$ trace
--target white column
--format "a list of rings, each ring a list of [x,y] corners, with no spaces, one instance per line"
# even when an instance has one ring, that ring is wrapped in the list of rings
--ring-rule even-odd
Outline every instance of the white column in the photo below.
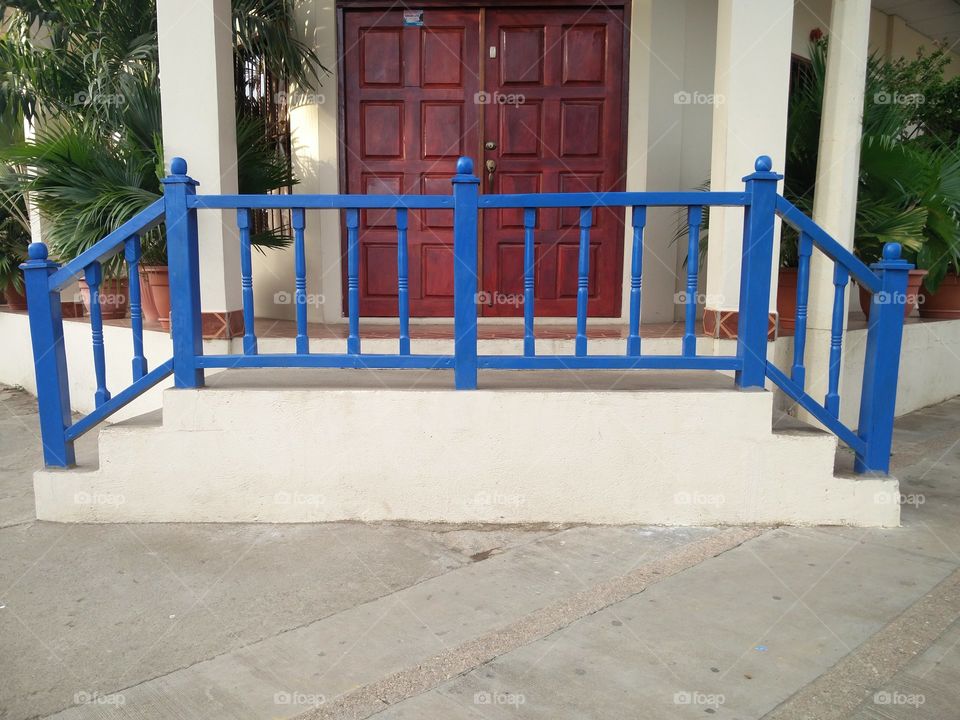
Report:
[[[834,0],[828,35],[829,41],[813,215],[814,220],[846,248],[852,250],[856,211],[865,80],[869,38],[870,0]],[[815,250],[811,264],[806,361],[807,393],[822,403],[828,385],[829,343],[834,294],[833,275],[834,263]],[[847,287],[847,298],[857,290],[851,282]],[[851,419],[850,408],[841,408],[846,420]],[[844,337],[844,352],[850,350]]]
[[[159,0],[157,5],[164,155],[167,168],[172,157],[181,156],[187,160],[189,174],[200,183],[199,193],[237,193],[237,159],[231,11],[231,0]],[[239,244],[234,213],[203,211],[198,214],[202,312],[222,314],[241,308]]]
[[[794,0],[720,0],[718,6],[711,172],[711,189],[715,191],[741,191],[744,187],[742,178],[752,172],[757,155],[769,155],[773,160],[773,169],[782,172],[784,167]],[[709,240],[706,274],[706,312],[715,317],[738,309],[743,225],[743,210],[714,208],[710,212]],[[777,267],[773,264],[770,308],[775,311]],[[775,236],[774,259],[779,257],[779,224]]]

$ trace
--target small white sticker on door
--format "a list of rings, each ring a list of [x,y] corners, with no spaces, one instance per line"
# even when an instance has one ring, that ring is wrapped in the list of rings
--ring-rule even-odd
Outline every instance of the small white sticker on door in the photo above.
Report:
[[[494,60],[497,56],[497,50],[496,46],[490,46],[489,49],[489,57]]]

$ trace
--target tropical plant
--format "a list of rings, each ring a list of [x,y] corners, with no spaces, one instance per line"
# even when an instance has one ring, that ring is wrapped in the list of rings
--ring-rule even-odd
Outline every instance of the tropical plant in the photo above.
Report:
[[[20,191],[30,193],[49,224],[51,251],[63,260],[74,256],[160,197],[163,173],[155,0],[20,0],[0,3],[0,17],[6,13],[5,32],[0,38],[0,112],[40,120],[37,137],[0,153],[19,167]],[[240,193],[265,193],[295,184],[288,158],[263,117],[248,70],[254,62],[285,84],[288,79],[309,86],[325,72],[312,49],[296,39],[290,0],[239,0],[233,4],[237,101],[238,177]],[[291,241],[285,233],[259,222],[252,241],[260,248],[283,247]],[[145,263],[165,263],[165,245],[161,228],[142,238]],[[123,269],[119,257],[106,269],[115,274]]]
[[[26,247],[30,240],[30,227],[27,209],[22,194],[10,189],[11,170],[3,166],[0,170],[0,290],[12,286],[19,291],[23,290],[22,276],[19,266],[26,258]]]

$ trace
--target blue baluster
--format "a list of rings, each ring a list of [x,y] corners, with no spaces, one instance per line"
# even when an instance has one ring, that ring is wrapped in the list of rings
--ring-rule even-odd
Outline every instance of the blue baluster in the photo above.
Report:
[[[834,268],[834,285],[835,289],[832,320],[829,365],[828,391],[825,397],[825,409],[835,417],[839,417],[839,384],[842,360],[842,339],[846,314],[845,289],[849,279],[849,275],[845,268],[838,264]]]
[[[905,302],[909,271],[913,266],[901,258],[901,246],[896,243],[888,243],[884,248],[881,261],[870,266],[879,275],[881,291],[874,296],[869,319],[859,420],[857,434],[864,441],[866,448],[864,454],[856,456],[854,468],[856,472],[888,473],[894,421]]]
[[[304,237],[305,219],[305,212],[303,208],[293,208],[291,212],[291,224],[294,231],[295,259],[295,295],[297,328],[296,345],[297,354],[309,354],[309,339],[307,329],[306,261]]]
[[[685,302],[685,330],[682,342],[682,354],[686,357],[692,357],[696,355],[696,321],[698,286],[700,228],[702,220],[702,207],[692,205],[688,210],[688,236],[686,293]]]
[[[643,257],[643,235],[646,222],[646,206],[633,206],[632,214],[633,240],[631,262],[630,307],[629,326],[627,344],[627,356],[636,357],[640,356],[641,340],[639,332],[641,315],[642,271]]]
[[[575,345],[575,355],[579,357],[587,356],[587,316],[589,293],[589,277],[590,227],[592,223],[592,212],[590,208],[580,208],[580,234],[578,268],[577,313],[577,331]]]
[[[143,325],[141,291],[139,279],[139,266],[141,258],[141,245],[139,235],[134,235],[125,242],[124,253],[128,271],[129,285],[131,326],[133,338],[132,376],[134,381],[143,377],[147,372],[147,362],[144,355],[143,344]]]
[[[99,262],[93,262],[85,269],[85,279],[88,287],[90,302],[90,315],[94,366],[96,379],[95,406],[99,407],[109,400],[111,396],[106,386],[106,374],[101,301],[101,285],[103,277],[102,268]]]
[[[348,298],[349,332],[347,344],[347,353],[355,355],[360,353],[359,318],[359,242],[358,238],[359,214],[358,209],[346,209],[346,224],[348,232]]]
[[[741,367],[735,374],[735,384],[741,389],[765,387],[769,325],[769,312],[777,184],[782,176],[771,171],[773,161],[767,156],[759,156],[755,163],[755,172],[744,178],[750,203],[744,210],[744,219],[738,321],[737,354]]]
[[[535,337],[534,330],[535,308],[535,253],[534,230],[536,223],[536,208],[524,208],[524,355],[530,357],[535,356]]]
[[[176,388],[194,388],[204,386],[204,372],[198,365],[198,358],[203,355],[200,288],[199,273],[199,244],[196,209],[188,207],[188,198],[195,196],[197,182],[187,175],[187,164],[183,158],[175,157],[171,162],[171,175],[163,179],[165,209],[171,309],[170,320],[174,359],[174,382]]]
[[[456,166],[457,174],[452,178],[454,201],[454,362],[455,388],[462,390],[476,389],[478,360],[477,351],[478,260],[478,240],[477,233],[479,216],[478,201],[480,180],[473,174],[474,168],[471,158],[460,157]]]
[[[407,238],[408,224],[408,208],[397,208],[396,217],[398,244],[397,260],[398,266],[398,305],[399,327],[399,355],[410,355],[409,319],[410,315],[408,267],[408,242]]]
[[[796,315],[794,341],[794,355],[791,376],[792,380],[803,390],[805,383],[805,374],[804,359],[807,323],[810,265],[813,243],[809,235],[801,232],[798,244],[798,255]]]
[[[243,351],[245,355],[258,355],[258,343],[255,331],[255,315],[252,272],[252,249],[250,225],[250,209],[240,207],[237,211],[237,221],[240,237],[241,283],[244,326]]]
[[[45,467],[67,467],[75,464],[74,443],[66,440],[65,429],[71,425],[71,414],[68,377],[63,336],[62,309],[59,291],[50,292],[49,277],[60,268],[58,264],[48,259],[47,247],[42,243],[34,242],[28,246],[28,261],[20,266],[24,273],[24,286],[28,304],[28,313],[35,368],[40,426]]]

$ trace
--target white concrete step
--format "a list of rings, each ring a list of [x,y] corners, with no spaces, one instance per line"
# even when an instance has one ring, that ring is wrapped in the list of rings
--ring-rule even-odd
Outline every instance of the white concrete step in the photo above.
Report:
[[[835,437],[794,428],[775,433],[771,430],[772,394],[734,391],[731,378],[718,373],[603,373],[577,372],[481,373],[480,391],[454,393],[451,373],[437,371],[231,370],[210,379],[207,389],[165,391],[163,415],[105,427],[100,433],[100,468],[37,472],[34,482],[39,519],[85,522],[304,522],[346,520],[395,520],[466,523],[567,523],[701,525],[728,524],[838,524],[886,526],[899,524],[898,483],[892,478],[842,479],[834,476]]]

